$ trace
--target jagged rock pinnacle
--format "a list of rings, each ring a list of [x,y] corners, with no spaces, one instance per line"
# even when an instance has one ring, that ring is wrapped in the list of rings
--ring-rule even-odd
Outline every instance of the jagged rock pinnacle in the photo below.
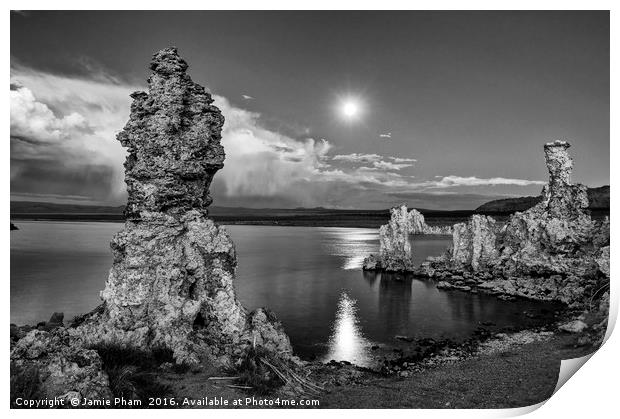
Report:
[[[159,74],[165,75],[169,75],[177,73],[185,73],[188,67],[188,65],[184,59],[179,56],[178,51],[176,47],[169,47],[161,50],[154,54],[150,65],[150,69]]]
[[[171,214],[181,214],[190,210],[197,210],[205,214],[212,200],[209,194],[209,187],[215,173],[222,168],[225,156],[223,148],[220,143],[224,118],[218,108],[212,104],[213,98],[203,87],[195,83],[186,72],[188,65],[179,55],[176,48],[171,47],[154,54],[150,67],[153,72],[148,81],[148,92],[133,92],[130,119],[117,138],[129,153],[125,163],[128,198],[126,213],[127,219],[140,219],[143,212],[165,212]]]

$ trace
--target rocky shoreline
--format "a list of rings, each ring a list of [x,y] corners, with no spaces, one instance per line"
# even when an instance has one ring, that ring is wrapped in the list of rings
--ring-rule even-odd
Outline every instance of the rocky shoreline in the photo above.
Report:
[[[572,159],[566,150],[571,146],[566,141],[556,141],[544,145],[546,162],[550,177],[537,204],[524,212],[516,212],[504,223],[499,223],[491,216],[474,215],[465,223],[458,223],[451,227],[453,244],[443,255],[428,258],[419,266],[413,266],[412,257],[415,249],[410,246],[411,219],[416,217],[415,209],[408,213],[406,206],[393,208],[391,222],[380,230],[381,246],[378,258],[372,255],[365,259],[362,269],[373,271],[402,272],[435,281],[437,288],[453,292],[486,293],[508,301],[523,298],[564,304],[561,314],[561,321],[540,330],[527,330],[511,334],[500,334],[491,339],[482,332],[465,344],[444,349],[436,362],[460,360],[489,350],[495,346],[503,347],[502,340],[506,339],[514,345],[524,344],[523,336],[541,336],[546,339],[563,334],[575,334],[576,346],[588,346],[593,352],[602,344],[608,322],[609,306],[609,286],[610,230],[608,217],[599,222],[591,218],[588,209],[587,189],[582,185],[571,185]],[[388,364],[388,369],[399,374],[410,369],[410,359],[404,358]],[[439,355],[433,354],[429,360]]]
[[[539,380],[540,370],[532,378],[525,365],[518,372],[502,371],[503,366],[511,366],[510,359],[520,354],[528,358],[528,364],[539,356],[556,358],[558,364],[545,362],[546,375],[557,376],[560,359],[585,355],[594,351],[599,347],[605,334],[607,318],[596,311],[582,318],[583,325],[576,328],[570,319],[578,314],[577,310],[564,309],[554,322],[533,329],[488,331],[483,325],[473,336],[461,343],[446,340],[412,339],[405,336],[397,337],[402,343],[392,356],[374,368],[360,367],[347,362],[306,362],[304,368],[304,378],[316,384],[318,390],[310,392],[289,385],[277,386],[264,393],[260,389],[248,387],[226,369],[215,369],[205,363],[189,369],[178,369],[169,359],[163,358],[149,366],[144,372],[154,388],[161,388],[165,397],[178,403],[175,407],[219,407],[206,404],[180,405],[187,399],[228,400],[251,397],[267,400],[282,398],[297,398],[320,401],[319,407],[360,407],[359,400],[341,400],[351,394],[366,398],[369,406],[378,407],[379,400],[386,396],[385,389],[404,386],[401,401],[392,401],[388,407],[436,407],[435,397],[413,401],[407,395],[416,393],[414,384],[454,379],[454,373],[482,362],[495,364],[492,374],[508,374],[503,380],[514,380],[518,389],[544,385],[531,380]],[[93,354],[85,351],[70,353],[63,353],[81,365],[89,364],[88,370],[93,372],[99,365]],[[480,395],[468,407],[506,407],[506,405]],[[63,337],[64,327],[50,322],[40,322],[38,329]],[[555,381],[544,384],[545,392],[537,394],[535,402],[540,402],[551,395]],[[444,408],[460,404],[459,399],[445,395],[440,398]],[[523,406],[533,403],[513,392],[512,406]],[[107,372],[102,375],[94,375],[87,381],[90,385],[106,378]],[[66,404],[58,407],[70,406],[70,399],[76,394],[64,393]],[[21,335],[21,328],[11,326],[12,342],[16,331]],[[491,378],[471,377],[467,375],[467,383],[477,380]],[[108,361],[109,355],[102,351],[102,360]],[[434,384],[432,394],[443,395],[443,390],[438,393]],[[483,377],[490,373],[477,369]],[[56,349],[47,346],[46,350],[52,352]],[[59,329],[55,334],[51,328]],[[102,398],[113,396],[102,394]],[[93,351],[99,353],[102,347]]]
[[[305,397],[322,398],[348,387],[363,387],[379,377],[396,382],[403,379],[421,378],[438,368],[449,366],[457,368],[459,364],[484,356],[498,356],[511,351],[519,351],[522,346],[538,342],[543,344],[557,337],[562,339],[570,337],[571,345],[587,353],[594,351],[602,344],[607,325],[607,315],[605,306],[584,314],[580,310],[565,308],[557,313],[556,320],[538,327],[521,329],[508,328],[492,331],[483,325],[467,339],[461,342],[445,339],[416,339],[405,336],[394,336],[402,344],[382,347],[384,355],[373,367],[361,367],[345,361],[302,361],[305,378],[316,384],[322,390],[313,392],[290,386],[278,386],[269,392],[269,397]],[[88,349],[66,345],[66,341],[82,320],[79,316],[67,326],[62,322],[62,313],[54,313],[49,322],[41,322],[36,326],[21,326],[11,325],[11,351],[33,359],[40,358],[43,354],[54,359],[48,370],[51,376],[61,381],[56,383],[59,391],[70,383],[82,397],[109,398],[115,396],[106,390],[109,382],[99,355],[100,348]],[[148,372],[153,380],[157,382],[173,374],[179,388],[184,380],[192,381],[192,376],[204,370],[205,366],[197,365],[191,374],[175,369],[172,356],[152,365]],[[226,376],[229,370],[219,368],[208,370],[211,377]],[[256,394],[256,389],[240,387],[237,391],[240,396]],[[61,395],[68,403],[77,393],[66,392]],[[183,398],[182,394],[169,393],[169,397]],[[68,381],[68,371],[75,375]],[[48,340],[40,340],[44,336],[52,337]],[[93,388],[101,389],[96,394]]]
[[[522,297],[545,301],[559,301],[571,307],[588,309],[609,303],[609,249],[610,239],[609,218],[597,222],[589,216],[587,189],[582,185],[571,185],[572,159],[566,150],[571,146],[563,140],[545,144],[544,149],[550,180],[543,190],[540,202],[526,211],[513,214],[504,225],[489,216],[474,215],[465,223],[459,223],[452,226],[453,245],[442,256],[429,258],[419,266],[414,266],[409,238],[411,222],[406,207],[394,208],[390,223],[381,229],[381,246],[379,258],[371,255],[364,262],[362,269],[407,272],[438,281],[438,288],[475,292],[486,292],[507,298]]]

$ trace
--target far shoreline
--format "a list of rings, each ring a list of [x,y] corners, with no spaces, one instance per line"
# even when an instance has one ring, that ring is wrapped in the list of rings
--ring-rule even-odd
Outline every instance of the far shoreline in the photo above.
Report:
[[[211,214],[207,216],[218,224],[229,225],[244,225],[298,227],[330,227],[353,228],[378,228],[389,221],[389,213],[381,211],[357,211],[330,212],[332,211],[309,213],[285,214],[273,215],[265,214],[229,215]],[[19,222],[26,221],[55,222],[98,222],[125,223],[123,214],[115,213],[11,213],[10,220],[19,227]],[[445,226],[467,221],[474,214],[481,214],[491,216],[500,222],[506,221],[513,212],[495,212],[483,213],[473,210],[441,211],[436,210],[424,214],[427,224],[431,226]],[[591,210],[592,217],[598,220],[610,215],[609,210]]]

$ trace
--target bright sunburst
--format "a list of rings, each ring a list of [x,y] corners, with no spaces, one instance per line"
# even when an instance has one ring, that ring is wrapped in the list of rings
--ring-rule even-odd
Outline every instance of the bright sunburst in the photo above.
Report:
[[[341,108],[341,112],[344,117],[349,120],[354,119],[358,117],[361,111],[360,102],[354,99],[348,99],[342,102]]]

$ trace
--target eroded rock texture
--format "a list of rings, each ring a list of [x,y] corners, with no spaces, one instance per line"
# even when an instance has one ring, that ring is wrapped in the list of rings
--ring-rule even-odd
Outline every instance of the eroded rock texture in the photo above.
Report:
[[[412,252],[409,237],[411,230],[419,225],[414,224],[412,219],[407,210],[407,206],[391,208],[391,217],[388,224],[381,226],[379,230],[380,244],[380,264],[381,268],[387,271],[403,271],[410,270],[413,266]]]
[[[111,244],[114,260],[105,289],[101,293],[105,306],[103,313],[94,315],[76,329],[86,343],[113,342],[145,349],[160,347],[172,349],[177,362],[194,363],[205,357],[227,364],[244,351],[248,345],[263,345],[278,353],[291,355],[292,351],[288,338],[274,317],[261,310],[248,314],[236,298],[233,282],[237,263],[234,244],[225,229],[207,218],[207,208],[211,202],[209,186],[216,171],[223,167],[224,151],[220,143],[223,117],[209,93],[201,86],[193,82],[186,72],[188,66],[173,47],[155,53],[150,67],[153,72],[148,81],[149,91],[132,93],[133,102],[129,121],[117,138],[129,152],[125,165],[128,194],[125,228],[114,237]]]
[[[25,374],[29,371],[36,372],[42,394],[38,397],[51,399],[58,398],[84,398],[92,400],[106,399],[112,398],[107,374],[103,371],[103,367],[101,359],[95,350],[83,348],[80,340],[73,337],[63,328],[59,328],[49,331],[33,330],[20,339],[11,350],[11,362],[12,374]],[[68,406],[70,400],[66,400]]]
[[[572,159],[568,153],[569,144],[564,141],[556,141],[544,145],[546,162],[549,173],[549,183],[543,188],[541,202],[526,211],[513,214],[505,225],[500,228],[491,217],[475,215],[465,224],[454,225],[452,252],[441,257],[429,260],[422,265],[421,273],[442,279],[465,273],[474,275],[479,281],[479,288],[501,293],[545,300],[557,300],[572,304],[583,304],[609,284],[609,221],[596,222],[589,216],[587,190],[584,185],[571,185]]]
[[[494,262],[498,255],[497,245],[498,227],[493,218],[481,215],[473,215],[467,223],[461,223],[453,225],[453,238],[452,259],[454,262],[471,266],[474,271],[487,267]]]
[[[409,211],[405,205],[390,209],[390,219],[388,224],[381,226],[379,230],[380,242],[380,253],[378,258],[372,255],[364,260],[363,266],[364,270],[406,271],[414,270],[413,255],[410,240],[410,235],[429,234],[450,234],[450,227],[430,226],[426,224],[424,217],[420,212],[415,209]]]
[[[149,92],[133,92],[130,119],[117,138],[129,153],[125,165],[125,179],[129,196],[126,208],[127,219],[140,219],[149,212],[172,214],[182,214],[190,210],[195,210],[205,215],[212,200],[209,194],[209,187],[215,173],[223,167],[225,154],[220,142],[224,118],[218,108],[212,104],[213,98],[201,85],[194,83],[186,72],[188,65],[178,54],[175,48],[167,48],[155,54],[150,66],[152,73],[148,80]]]

